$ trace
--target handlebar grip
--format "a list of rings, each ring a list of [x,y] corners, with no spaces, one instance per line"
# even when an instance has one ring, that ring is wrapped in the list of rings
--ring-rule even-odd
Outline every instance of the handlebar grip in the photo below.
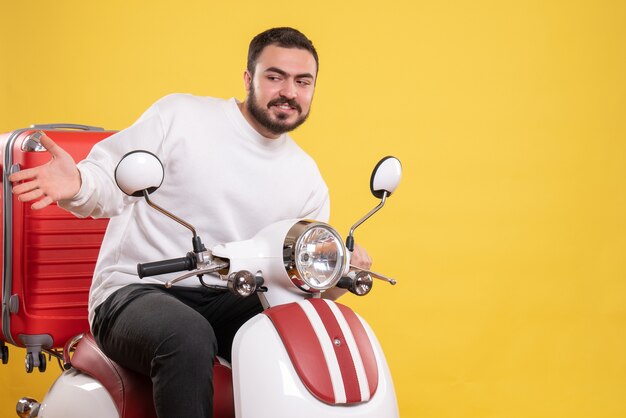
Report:
[[[154,276],[169,273],[190,270],[196,268],[196,258],[193,253],[189,253],[184,257],[146,263],[137,263],[137,271],[139,278]]]

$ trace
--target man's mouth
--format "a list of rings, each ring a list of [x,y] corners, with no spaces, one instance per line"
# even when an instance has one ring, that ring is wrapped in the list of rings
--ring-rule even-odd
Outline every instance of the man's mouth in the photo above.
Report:
[[[276,99],[268,102],[268,108],[274,106],[280,110],[289,112],[295,109],[299,113],[301,113],[301,107],[294,100],[286,99]]]

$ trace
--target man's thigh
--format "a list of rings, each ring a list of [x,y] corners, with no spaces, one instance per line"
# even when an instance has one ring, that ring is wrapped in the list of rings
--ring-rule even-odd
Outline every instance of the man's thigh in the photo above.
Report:
[[[216,339],[211,325],[197,310],[178,299],[161,286],[139,284],[126,286],[109,297],[98,309],[94,323],[94,337],[107,356],[122,365],[149,376],[152,362],[155,355],[166,344],[183,347],[187,347],[191,350],[199,344],[211,346],[211,352],[216,353]]]

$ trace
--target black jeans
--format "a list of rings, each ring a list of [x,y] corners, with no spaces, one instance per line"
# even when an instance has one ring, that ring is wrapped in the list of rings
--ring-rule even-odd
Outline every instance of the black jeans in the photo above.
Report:
[[[228,292],[199,287],[175,287],[168,289],[161,285],[134,284],[123,287],[107,298],[96,310],[92,330],[97,343],[107,356],[119,364],[150,377],[152,381],[155,408],[159,418],[203,418],[212,417],[213,381],[212,359],[216,354],[230,361],[233,336],[248,319],[262,311],[258,297],[241,298]]]

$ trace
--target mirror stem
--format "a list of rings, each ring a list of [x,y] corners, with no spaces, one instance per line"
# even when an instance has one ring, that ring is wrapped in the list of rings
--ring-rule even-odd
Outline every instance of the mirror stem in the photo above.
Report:
[[[185,227],[191,231],[193,235],[192,242],[195,253],[199,253],[206,250],[200,238],[197,234],[195,228],[190,224],[186,222],[169,212],[154,203],[150,200],[148,191],[143,189],[143,195],[145,199],[149,206],[155,209],[161,213]]]
[[[354,237],[353,237],[355,229],[368,219],[375,213],[383,207],[386,201],[388,195],[388,191],[383,191],[381,201],[378,205],[362,218],[353,225],[349,232],[349,234],[346,240],[346,246],[351,253],[354,249]]]
[[[157,210],[161,213],[167,216],[171,219],[177,222],[182,225],[188,229],[192,232],[194,239],[197,235],[195,228],[191,225],[169,212],[154,203],[149,199],[149,195],[147,190],[143,190],[143,195],[149,206]]]
[[[155,203],[151,201],[147,190],[143,190],[143,196],[151,207],[157,210],[169,218],[177,222],[189,230],[190,230],[195,239],[198,235],[195,228],[189,224],[173,214],[167,211]]]

